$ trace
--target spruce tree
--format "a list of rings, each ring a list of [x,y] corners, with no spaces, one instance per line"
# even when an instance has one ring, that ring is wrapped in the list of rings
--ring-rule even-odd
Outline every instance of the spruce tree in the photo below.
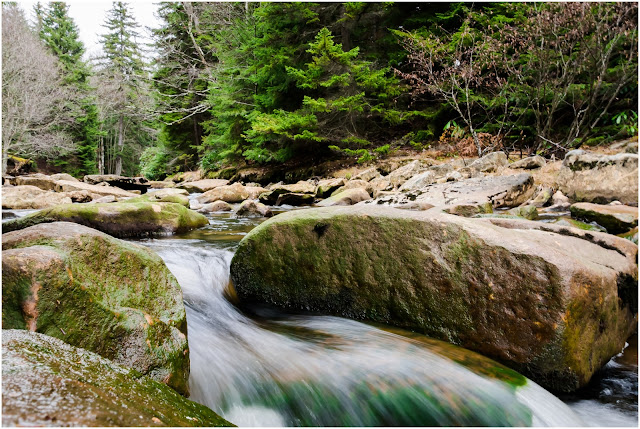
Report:
[[[129,11],[126,3],[120,2],[113,2],[113,8],[107,13],[107,18],[103,26],[107,29],[107,33],[101,36],[104,54],[100,61],[102,81],[106,88],[110,99],[110,111],[108,128],[114,129],[117,141],[115,148],[115,161],[114,174],[119,175],[123,173],[123,155],[125,151],[125,143],[128,138],[126,132],[127,128],[140,128],[142,121],[140,115],[142,101],[146,94],[144,77],[145,67],[141,51],[137,42],[139,26]]]
[[[96,173],[96,152],[98,143],[100,127],[95,99],[95,89],[90,87],[88,80],[91,73],[90,67],[82,58],[85,51],[84,45],[80,39],[77,27],[69,14],[69,6],[62,2],[50,2],[47,7],[42,7],[39,2],[34,8],[37,19],[37,29],[41,38],[49,49],[58,59],[62,72],[63,84],[71,90],[67,92],[73,95],[66,103],[64,107],[65,114],[68,118],[67,124],[62,127],[70,135],[77,148],[75,155],[76,159],[71,162],[72,172],[77,175],[92,174]]]

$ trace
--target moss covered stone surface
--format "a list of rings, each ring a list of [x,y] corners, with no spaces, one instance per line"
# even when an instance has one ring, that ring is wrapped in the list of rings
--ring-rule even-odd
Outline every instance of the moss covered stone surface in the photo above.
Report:
[[[208,221],[206,217],[179,204],[164,202],[139,202],[84,204],[64,204],[41,210],[18,219],[12,220],[3,224],[3,232],[13,231],[43,223],[63,221],[76,223],[93,228],[119,238],[152,236],[150,235],[184,232],[207,225]]]
[[[571,391],[587,383],[594,371],[620,350],[635,325],[636,316],[628,299],[619,295],[619,278],[638,279],[635,258],[575,236],[519,227],[509,228],[496,225],[492,221],[536,223],[506,219],[469,219],[434,211],[416,212],[380,207],[354,206],[321,208],[280,214],[251,231],[241,242],[231,264],[231,276],[241,300],[263,302],[294,310],[307,310],[384,323],[414,330],[474,350],[519,369],[552,390]],[[589,311],[576,311],[587,306]]]
[[[135,369],[174,388],[180,393],[188,394],[189,363],[186,317],[180,286],[159,256],[142,246],[116,239],[98,231],[74,223],[58,222],[38,225],[18,231],[3,234],[2,276],[3,290],[2,326],[6,329],[28,329],[59,338],[70,344],[95,352],[118,363]]]
[[[186,399],[168,387],[143,375],[136,371],[119,365],[94,353],[68,345],[62,341],[42,334],[19,330],[3,330],[2,335],[2,422],[3,426],[111,426],[128,427],[151,426],[186,427],[195,426],[234,426],[206,407]]]
[[[188,208],[190,207],[189,198],[185,195],[180,194],[171,192],[165,192],[165,190],[160,190],[162,191],[150,192],[145,194],[138,197],[131,198],[121,202],[127,203],[148,202],[166,202],[179,204]]]

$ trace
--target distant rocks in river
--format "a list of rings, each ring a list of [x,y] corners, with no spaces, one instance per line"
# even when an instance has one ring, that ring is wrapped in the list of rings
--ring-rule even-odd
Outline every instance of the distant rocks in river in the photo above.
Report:
[[[469,219],[444,213],[439,210],[411,211],[378,206],[357,205],[352,207],[330,207],[284,213],[256,227],[242,240],[231,264],[231,274],[238,295],[242,301],[267,303],[291,310],[307,310],[405,327],[470,349],[503,362],[553,391],[572,391],[585,385],[594,373],[622,348],[637,324],[637,246],[629,241],[607,234],[514,219]]]
[[[186,316],[180,287],[159,256],[146,247],[117,239],[91,228],[68,222],[53,222],[2,234],[2,323],[3,329],[27,329],[59,338],[70,344],[95,352],[115,362],[135,369],[159,382],[167,384],[182,394],[188,395],[189,362]]]
[[[185,398],[166,386],[157,382],[135,370],[119,365],[85,349],[72,346],[60,340],[43,334],[19,330],[3,329],[2,334],[2,423],[3,427],[18,426],[42,426],[137,427],[160,426],[179,427],[202,426],[234,426],[208,408]]]

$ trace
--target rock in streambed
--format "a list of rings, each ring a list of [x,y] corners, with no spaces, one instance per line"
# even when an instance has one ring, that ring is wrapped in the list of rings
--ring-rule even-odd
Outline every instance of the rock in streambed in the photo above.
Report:
[[[188,394],[189,362],[186,316],[180,287],[159,256],[145,247],[114,238],[93,229],[69,222],[57,222],[37,225],[18,231],[2,234],[2,329],[27,329],[59,338],[70,344],[95,352],[119,364],[133,368],[160,382],[167,384],[182,394]]]
[[[241,242],[231,264],[232,279],[241,300],[262,302],[293,310],[308,310],[379,322],[411,329],[464,347],[501,361],[554,391],[571,391],[585,385],[596,370],[622,349],[626,339],[635,328],[637,308],[637,246],[626,240],[604,234],[564,228],[541,230],[539,223],[504,219],[470,219],[433,210],[418,212],[378,206],[320,208],[281,214],[252,230]]]

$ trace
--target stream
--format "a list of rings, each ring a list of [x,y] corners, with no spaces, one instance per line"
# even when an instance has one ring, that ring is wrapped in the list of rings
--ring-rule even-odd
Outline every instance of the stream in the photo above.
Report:
[[[229,213],[208,214],[211,225],[185,234],[135,241],[151,248],[160,255],[181,285],[187,313],[191,366],[190,399],[208,406],[238,426],[604,426],[638,426],[637,340],[631,340],[624,352],[612,359],[587,387],[576,393],[558,398],[524,377],[476,353],[400,329],[363,323],[337,317],[301,314],[286,314],[270,308],[253,308],[248,313],[235,306],[233,290],[229,286],[229,265],[239,240],[264,219],[234,219]],[[31,211],[12,210],[19,217]]]

